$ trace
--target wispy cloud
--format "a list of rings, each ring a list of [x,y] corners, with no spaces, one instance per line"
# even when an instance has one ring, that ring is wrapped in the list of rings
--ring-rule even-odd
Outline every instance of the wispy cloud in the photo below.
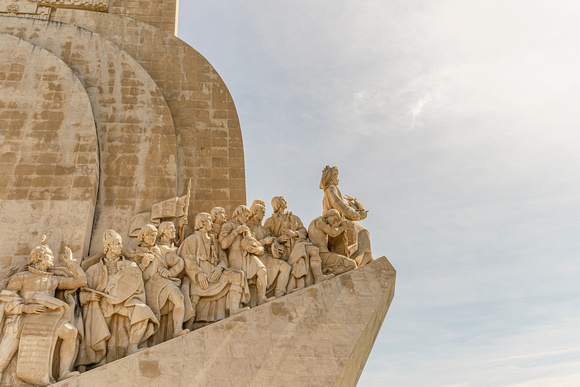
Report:
[[[434,100],[433,99],[431,95],[427,93],[424,94],[424,95],[420,97],[418,101],[410,107],[409,112],[411,116],[412,120],[409,130],[413,130],[415,127],[417,118],[421,113],[425,105],[430,102]]]

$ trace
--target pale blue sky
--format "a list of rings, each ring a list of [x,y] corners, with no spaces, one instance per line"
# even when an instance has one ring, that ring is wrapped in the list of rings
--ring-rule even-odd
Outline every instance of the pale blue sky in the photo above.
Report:
[[[292,211],[306,223],[321,213],[322,192],[318,187],[321,171],[327,164],[339,166],[342,192],[358,198],[371,212],[363,224],[370,230],[375,256],[386,255],[398,271],[395,298],[358,386],[580,386],[580,175],[580,22],[580,1],[499,1],[335,0],[331,1],[219,0],[181,0],[179,36],[203,54],[221,74],[236,102],[244,139],[248,201],[284,194]]]

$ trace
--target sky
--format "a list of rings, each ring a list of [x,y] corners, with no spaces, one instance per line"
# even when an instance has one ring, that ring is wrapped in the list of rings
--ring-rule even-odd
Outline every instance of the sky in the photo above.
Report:
[[[496,0],[480,1],[452,0],[321,0],[317,1],[235,0],[180,0],[179,37],[203,54],[221,75],[234,98],[241,124],[245,150],[247,201],[262,197],[268,204],[272,196],[285,195],[290,210],[307,223],[321,214],[323,193],[318,187],[322,169],[327,165],[339,166],[341,192],[356,197],[370,212],[362,224],[370,230],[375,258],[385,255],[397,270],[395,297],[361,377],[358,386],[580,386],[580,91],[579,1]]]

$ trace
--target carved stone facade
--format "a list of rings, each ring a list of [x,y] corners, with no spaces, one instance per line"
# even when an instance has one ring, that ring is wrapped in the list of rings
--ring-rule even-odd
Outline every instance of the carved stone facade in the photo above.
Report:
[[[305,223],[287,210],[283,196],[272,198],[272,215],[262,224],[267,209],[264,200],[255,200],[251,208],[246,207],[243,147],[240,126],[233,100],[221,78],[203,56],[170,33],[176,29],[176,0],[0,0],[0,179],[0,248],[0,385],[44,385],[94,370],[172,339],[180,339],[202,327],[235,315],[238,322],[253,308],[292,296],[295,303],[302,288],[319,289],[325,281],[373,262],[369,232],[357,223],[367,216],[362,204],[338,191],[338,169],[327,167],[322,174],[325,214]]]

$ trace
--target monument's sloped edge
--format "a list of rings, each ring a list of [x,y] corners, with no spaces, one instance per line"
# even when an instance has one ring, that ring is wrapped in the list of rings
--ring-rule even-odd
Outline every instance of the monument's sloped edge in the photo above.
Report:
[[[182,386],[213,385],[227,386],[290,385],[352,385],[357,381],[393,297],[396,272],[386,258],[382,257],[366,266],[323,282],[169,341],[59,383],[55,386],[100,386],[104,385],[143,386],[161,385]]]

